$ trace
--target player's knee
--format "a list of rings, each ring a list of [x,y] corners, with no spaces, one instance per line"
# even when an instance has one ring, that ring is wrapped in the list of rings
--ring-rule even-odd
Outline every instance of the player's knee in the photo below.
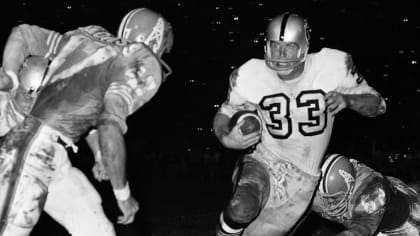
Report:
[[[238,224],[248,224],[257,216],[260,211],[261,206],[259,198],[254,194],[238,194],[231,200],[226,210],[226,217],[232,221]]]

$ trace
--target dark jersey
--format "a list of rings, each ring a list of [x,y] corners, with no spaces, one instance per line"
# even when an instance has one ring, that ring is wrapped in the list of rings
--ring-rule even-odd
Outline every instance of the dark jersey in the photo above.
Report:
[[[115,122],[125,133],[127,129],[126,118],[154,96],[162,83],[162,74],[159,59],[144,44],[126,42],[114,37],[102,28],[97,26],[89,26],[72,31],[63,35],[34,26],[22,25],[21,30],[27,41],[40,46],[31,46],[38,55],[44,55],[51,59],[48,70],[42,82],[42,88],[32,109],[30,115],[61,132],[68,137],[75,141],[91,127],[97,125],[98,122],[107,121]],[[31,35],[45,40],[28,40]]]
[[[318,191],[314,201],[313,210],[325,218],[344,225],[350,231],[359,235],[372,235],[379,232],[383,235],[419,235],[420,225],[420,195],[399,179],[392,177],[386,177],[370,168],[355,160],[350,159],[356,171],[356,179],[354,188],[345,196],[346,200],[341,208],[334,207],[334,201],[330,199],[326,200]],[[332,211],[332,209],[340,209],[340,211]]]

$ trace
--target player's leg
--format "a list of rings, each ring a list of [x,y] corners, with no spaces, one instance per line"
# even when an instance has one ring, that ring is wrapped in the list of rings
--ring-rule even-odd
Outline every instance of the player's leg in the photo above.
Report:
[[[271,178],[271,189],[269,198],[261,212],[258,216],[246,229],[243,234],[243,236],[253,236],[257,235],[272,236],[276,236],[287,235],[304,218],[305,214],[309,208],[314,192],[319,180],[319,175],[314,176],[304,172],[291,163],[279,160],[266,164],[269,166]]]
[[[0,235],[5,236],[25,236],[29,235],[35,225],[38,221],[42,211],[48,191],[46,186],[41,181],[35,177],[27,174],[24,174],[18,178],[17,187],[13,198],[10,202],[10,209],[8,209],[5,217],[6,221],[0,228]],[[0,177],[0,181],[5,178]]]
[[[268,197],[270,189],[270,182],[268,173],[262,164],[255,160],[250,158],[246,158],[243,162],[238,165],[235,171],[238,181],[235,183],[233,196],[220,216],[220,221],[217,230],[217,236],[234,235],[240,235],[244,228],[250,224],[257,216],[263,207]]]
[[[52,141],[50,135],[39,128],[40,124],[32,120],[18,126],[10,133],[5,138],[0,150],[0,235],[5,236],[23,236],[29,234],[37,222],[41,214],[48,192],[48,185],[57,163],[55,154],[62,148]]]
[[[84,174],[79,170],[73,167],[69,167],[69,168],[60,172],[53,180],[49,187],[49,194],[44,209],[51,217],[67,229],[72,236],[92,236],[96,235],[107,236],[112,236],[116,235],[112,224],[106,217],[101,204],[101,199],[95,188],[92,185]]]

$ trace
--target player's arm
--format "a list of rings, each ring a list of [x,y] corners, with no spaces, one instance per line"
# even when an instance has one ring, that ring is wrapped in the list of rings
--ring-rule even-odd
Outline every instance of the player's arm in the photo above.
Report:
[[[103,180],[109,180],[109,178],[107,174],[106,173],[105,168],[103,164],[102,158],[102,154],[100,150],[99,143],[98,130],[96,129],[92,129],[86,137],[85,139],[93,154],[95,161],[94,167],[92,169],[93,175],[95,179],[101,182]]]
[[[136,199],[132,196],[126,173],[126,150],[123,135],[126,130],[125,120],[117,115],[122,113],[119,111],[125,107],[122,99],[112,95],[106,95],[104,107],[104,111],[99,120],[97,127],[98,131],[99,147],[101,151],[103,164],[110,181],[119,207],[123,215],[118,218],[118,223],[123,224],[127,224],[132,223],[139,208]]]
[[[350,95],[345,95],[347,98],[349,106],[350,109],[355,111],[364,116],[371,117],[377,116],[385,113],[386,109],[385,103],[383,98],[378,94],[366,94],[354,95],[348,94]]]
[[[373,213],[365,213],[367,214],[360,216],[361,215],[352,216],[355,218],[352,222],[347,228],[347,229],[343,231],[338,234],[340,236],[369,236],[374,235],[375,232],[379,226],[381,219],[383,215],[381,212],[377,212]]]
[[[128,184],[126,174],[126,152],[124,140],[122,132],[120,127],[115,123],[111,120],[102,120],[98,126],[99,143],[98,143],[101,150],[103,163],[106,170],[109,176],[112,186],[114,190],[120,190],[125,188]]]
[[[235,89],[236,80],[238,76],[238,71],[234,70],[230,76],[230,87],[229,91],[228,98],[222,105],[218,112],[215,115],[213,121],[213,126],[214,134],[223,145],[228,148],[242,150],[254,145],[259,142],[260,138],[260,134],[257,132],[251,133],[247,135],[242,135],[239,131],[240,127],[245,121],[239,122],[231,129],[229,124],[231,118],[238,110],[255,110],[255,108],[236,92]]]
[[[371,93],[351,94],[346,94],[341,92],[334,91],[327,93],[325,98],[326,106],[328,107],[328,111],[334,115],[344,108],[348,108],[364,116],[371,117],[377,116],[385,113],[386,109],[385,103],[382,97],[378,94]]]
[[[386,210],[386,204],[389,200],[389,190],[382,176],[373,172],[356,191],[354,195],[354,203],[351,223],[347,226],[347,230],[338,235],[346,235],[369,236],[375,233],[380,225]]]
[[[126,171],[126,153],[123,135],[126,133],[128,128],[126,122],[127,117],[135,112],[153,97],[157,93],[162,81],[162,74],[159,60],[151,54],[150,50],[142,44],[133,44],[124,48],[123,53],[110,65],[108,77],[112,80],[105,93],[104,106],[104,110],[98,123],[99,145],[101,152],[104,166],[114,191],[119,207],[123,214],[118,220],[118,223],[125,224],[133,222],[135,215],[139,209],[138,204],[132,195],[128,183]]]
[[[328,111],[334,115],[343,109],[348,108],[364,116],[373,117],[385,113],[386,109],[386,105],[385,101],[380,94],[376,90],[369,86],[363,75],[360,74],[350,54],[340,52],[332,55],[332,57],[337,61],[337,67],[335,71],[339,79],[338,86],[335,90],[328,92],[325,98],[326,106],[328,107]]]
[[[18,84],[18,80],[17,76],[22,65],[26,57],[33,55],[49,57],[49,55],[53,53],[61,39],[61,35],[58,33],[38,26],[25,24],[14,26],[7,40],[5,47],[3,51],[2,66],[4,70],[9,76],[11,82],[8,86],[9,89],[16,88]]]

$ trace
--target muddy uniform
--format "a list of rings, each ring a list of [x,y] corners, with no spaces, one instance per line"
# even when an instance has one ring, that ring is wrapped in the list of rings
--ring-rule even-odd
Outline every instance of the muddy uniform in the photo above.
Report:
[[[348,229],[341,234],[349,235],[368,236],[378,233],[378,235],[401,236],[409,236],[420,235],[420,195],[413,189],[399,179],[392,177],[386,177],[361,163],[351,158],[350,160],[356,171],[354,187],[350,189],[350,192],[345,194],[346,200],[335,200],[331,197],[326,197],[317,190],[312,209],[324,218],[343,225]]]
[[[130,44],[115,38],[101,27],[91,26],[74,30],[63,35],[34,26],[21,25],[18,34],[38,50],[38,55],[43,55],[51,60],[40,91],[27,118],[8,132],[0,149],[0,235],[28,235],[36,223],[43,209],[66,228],[73,235],[115,235],[112,225],[105,216],[102,209],[100,196],[82,173],[71,165],[66,150],[77,151],[76,143],[83,134],[101,122],[114,122],[124,133],[127,131],[126,118],[154,96],[163,81],[159,59],[143,44]]]
[[[377,94],[357,72],[349,55],[341,51],[325,48],[319,52],[310,54],[306,57],[304,71],[300,77],[290,81],[284,81],[278,78],[276,72],[268,68],[264,60],[252,59],[247,62],[231,75],[229,97],[222,105],[220,111],[230,117],[239,110],[256,110],[263,121],[263,129],[260,143],[256,146],[255,151],[245,157],[236,170],[234,179],[235,191],[232,199],[221,216],[222,228],[224,222],[231,227],[240,229],[246,227],[242,235],[282,235],[288,232],[302,216],[309,205],[320,176],[319,165],[329,141],[334,121],[334,117],[327,113],[324,97],[329,91],[336,91],[345,94],[353,94],[366,93]],[[225,235],[235,235],[235,231],[231,230]]]

